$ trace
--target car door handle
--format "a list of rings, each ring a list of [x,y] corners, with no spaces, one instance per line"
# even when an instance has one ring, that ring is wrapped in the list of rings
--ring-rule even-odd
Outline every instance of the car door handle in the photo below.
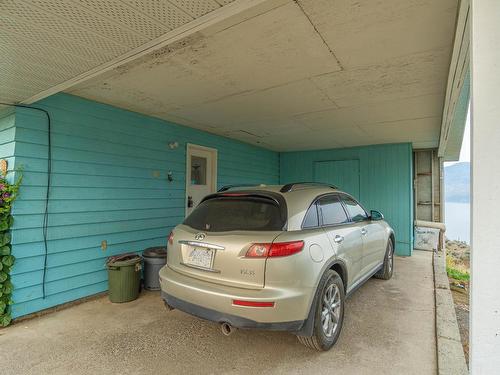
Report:
[[[367,233],[367,231],[364,227],[363,229],[362,227],[361,232],[362,235],[366,235]]]
[[[344,237],[340,235],[336,235],[334,238],[334,242],[336,243],[340,243],[343,242],[344,238]]]

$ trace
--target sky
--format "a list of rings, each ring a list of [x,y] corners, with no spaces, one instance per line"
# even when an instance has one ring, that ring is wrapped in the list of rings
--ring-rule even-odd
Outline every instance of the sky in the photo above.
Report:
[[[465,127],[464,134],[461,151],[460,154],[459,162],[470,162],[470,106],[467,113],[466,123]],[[447,162],[443,164],[446,166],[455,164],[456,162]]]

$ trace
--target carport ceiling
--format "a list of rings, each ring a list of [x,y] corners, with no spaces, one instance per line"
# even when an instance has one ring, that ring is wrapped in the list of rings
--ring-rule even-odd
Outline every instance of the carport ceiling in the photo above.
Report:
[[[212,11],[220,14],[210,22],[183,33],[176,39],[104,69],[59,87],[69,93],[277,150],[315,149],[398,142],[412,142],[415,148],[436,147],[438,143],[457,13],[458,0],[380,0],[376,1],[322,0],[298,0],[236,1],[226,7],[234,13],[218,9]],[[155,17],[145,8],[137,7],[139,17]],[[171,2],[181,6],[207,1],[179,0]],[[98,1],[70,0],[97,8]],[[122,19],[119,13],[109,13],[101,17]],[[141,1],[111,1],[132,6]],[[32,80],[42,89],[42,83],[34,73]],[[40,57],[47,59],[52,55],[39,50]],[[60,36],[69,40],[77,36],[67,34]],[[99,51],[111,53],[103,44]],[[218,1],[217,8],[228,2]],[[23,53],[31,51],[19,51],[19,59]]]

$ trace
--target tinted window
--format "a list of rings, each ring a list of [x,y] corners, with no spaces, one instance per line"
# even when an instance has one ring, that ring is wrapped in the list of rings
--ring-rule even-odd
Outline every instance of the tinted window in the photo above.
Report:
[[[348,218],[345,212],[338,196],[326,196],[328,197],[321,198],[319,202],[324,225],[331,225],[340,224],[348,222]]]
[[[353,199],[347,196],[343,196],[342,198],[346,206],[346,208],[352,220],[352,221],[356,222],[365,220],[368,216],[362,207]]]
[[[199,230],[211,232],[217,232],[241,230],[256,231],[280,231],[284,229],[285,222],[281,215],[280,209],[276,203],[270,199],[255,197],[221,197],[207,200],[203,202],[185,219],[184,224]]]
[[[319,226],[319,222],[317,209],[316,204],[313,204],[306,213],[303,224],[302,228],[312,228],[317,227]]]

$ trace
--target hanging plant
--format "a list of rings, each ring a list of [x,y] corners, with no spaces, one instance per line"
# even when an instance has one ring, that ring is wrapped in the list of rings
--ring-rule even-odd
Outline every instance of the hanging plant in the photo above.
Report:
[[[11,214],[12,203],[16,199],[21,182],[22,176],[18,178],[14,184],[10,184],[3,175],[0,179],[0,327],[4,327],[10,324],[11,320],[11,306],[13,302],[11,298],[13,289],[13,286],[10,279],[10,273],[16,259],[11,254],[11,239],[10,228],[12,227],[14,220]]]

